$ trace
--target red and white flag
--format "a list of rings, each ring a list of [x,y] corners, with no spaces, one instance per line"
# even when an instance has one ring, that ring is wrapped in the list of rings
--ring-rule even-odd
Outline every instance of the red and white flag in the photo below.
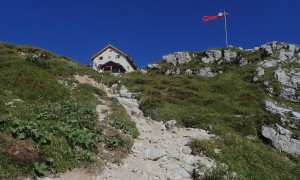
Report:
[[[219,18],[224,17],[228,15],[228,13],[224,12],[219,12],[219,14],[215,16],[204,16],[202,20],[205,22],[206,22]]]

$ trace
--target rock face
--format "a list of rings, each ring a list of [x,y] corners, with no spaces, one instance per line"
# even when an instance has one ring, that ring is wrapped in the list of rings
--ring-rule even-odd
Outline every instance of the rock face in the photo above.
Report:
[[[204,77],[213,77],[217,75],[217,73],[212,72],[211,68],[209,67],[205,67],[207,68],[200,69],[198,73],[196,74]]]
[[[175,53],[163,56],[163,60],[168,63],[175,65],[182,65],[187,63],[191,61],[192,58],[191,57],[189,54],[190,53],[184,52],[175,52]]]
[[[274,129],[269,127],[263,126],[261,130],[261,132],[262,136],[271,141],[272,145],[277,149],[291,154],[300,154],[300,140],[298,140],[291,138],[291,133],[289,130],[282,128],[284,127],[279,126],[279,132],[278,132]]]

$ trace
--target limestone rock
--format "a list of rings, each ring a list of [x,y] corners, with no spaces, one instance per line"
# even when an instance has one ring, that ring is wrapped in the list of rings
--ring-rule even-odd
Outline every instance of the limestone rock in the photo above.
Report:
[[[296,119],[300,119],[300,113],[299,112],[291,111],[290,115]]]
[[[296,91],[294,89],[290,88],[282,88],[281,91],[281,96],[284,98],[293,102],[300,102],[300,97],[297,97],[296,95]]]
[[[211,68],[209,67],[205,67],[207,68],[200,69],[198,73],[196,74],[204,77],[213,77],[217,75],[217,73],[212,72]]]
[[[202,58],[202,61],[205,63],[212,63],[219,60],[222,56],[222,51],[220,50],[209,50],[205,52],[205,57]]]
[[[276,115],[285,116],[283,113],[287,112],[291,112],[293,110],[285,108],[278,106],[274,103],[270,101],[266,100],[265,103],[266,101],[266,109],[271,112],[271,113]]]
[[[132,97],[132,93],[128,91],[128,89],[124,86],[122,85],[119,92],[121,98],[122,97],[131,98]]]
[[[252,63],[244,59],[240,59],[239,62],[240,66],[239,64],[240,67],[245,66],[249,64],[250,64]]]
[[[131,109],[131,115],[136,116],[140,116],[138,115],[142,114],[142,112],[139,108],[135,107]]]
[[[285,71],[283,69],[279,68],[280,69],[277,69],[274,73],[275,78],[281,83],[283,84],[287,84],[289,79],[290,79],[290,77],[286,75]]]
[[[264,69],[260,67],[259,66],[256,70],[256,72],[259,77],[264,75]]]
[[[265,60],[260,63],[259,64],[260,66],[264,68],[268,68],[276,66],[278,62],[277,60]]]
[[[130,108],[136,108],[134,107],[138,108],[139,106],[138,102],[136,102],[138,101],[134,99],[122,98],[123,97],[119,98],[120,103],[121,103],[129,107]]]
[[[190,53],[184,52],[175,52],[175,53],[163,56],[163,60],[168,63],[175,65],[182,65],[187,63],[191,61],[192,58],[191,57],[189,54]]]
[[[166,149],[165,148],[157,147],[155,148],[147,149],[145,153],[147,158],[151,160],[156,161],[162,157],[167,155]]]
[[[160,68],[158,64],[148,64],[147,68],[150,69],[155,70]]]
[[[282,61],[284,61],[291,60],[294,55],[294,52],[287,52],[281,51],[279,54],[278,58]]]
[[[183,153],[187,154],[191,154],[192,153],[192,149],[188,146],[184,146],[182,150]]]
[[[271,141],[272,145],[277,149],[291,154],[300,154],[300,140],[297,140],[292,138],[291,139],[289,135],[284,135],[277,132],[276,131],[275,129],[269,127],[263,126],[262,127],[261,132],[262,136]]]
[[[176,122],[177,124],[176,120],[171,120],[169,121],[164,124],[167,129],[171,129],[175,127],[176,127]]]
[[[185,72],[186,76],[188,74],[193,74],[193,71],[191,69],[187,69]]]
[[[147,70],[143,69],[142,69],[139,71],[143,74],[147,74]]]
[[[224,50],[224,58],[226,61],[230,61],[234,60],[237,56],[237,53],[235,51],[229,50]]]

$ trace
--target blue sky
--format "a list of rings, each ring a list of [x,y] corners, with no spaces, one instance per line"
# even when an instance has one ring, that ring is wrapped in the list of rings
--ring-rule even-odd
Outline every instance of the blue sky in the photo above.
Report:
[[[84,64],[97,52],[108,44],[112,44],[132,57],[141,68],[150,63],[161,60],[162,56],[169,53],[180,51],[196,51],[225,46],[224,27],[223,18],[204,23],[201,18],[206,15],[216,15],[221,11],[225,10],[230,14],[227,18],[229,44],[245,48],[252,48],[270,41],[282,41],[300,45],[300,17],[299,13],[300,1],[296,0],[171,0],[86,0],[82,1],[76,0],[1,0],[0,11],[0,41],[16,44],[37,46],[59,54],[67,56]]]

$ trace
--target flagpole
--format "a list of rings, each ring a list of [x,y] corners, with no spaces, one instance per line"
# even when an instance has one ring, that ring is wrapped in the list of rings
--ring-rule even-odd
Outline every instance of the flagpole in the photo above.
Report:
[[[225,29],[225,33],[226,45],[227,49],[229,47],[228,44],[228,40],[227,27],[226,14],[225,10],[224,12],[224,19]]]

